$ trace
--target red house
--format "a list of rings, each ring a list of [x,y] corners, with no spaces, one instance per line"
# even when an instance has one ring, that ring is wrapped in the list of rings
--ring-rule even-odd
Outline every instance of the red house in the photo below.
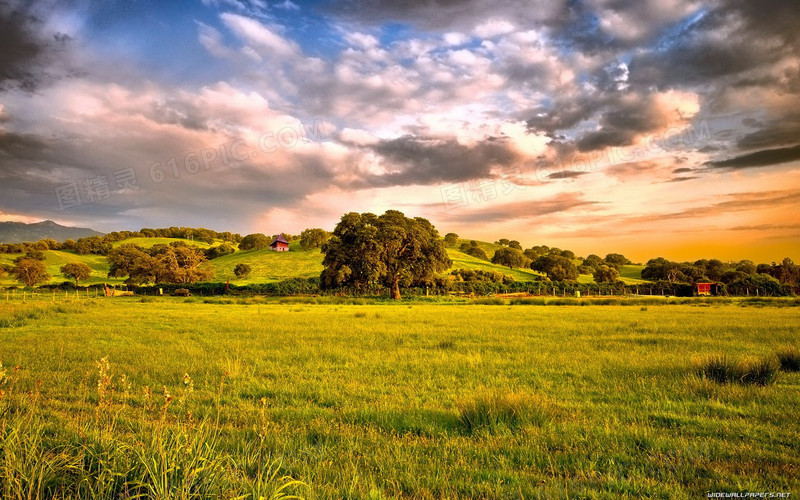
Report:
[[[289,251],[289,242],[282,236],[284,235],[279,235],[270,245],[270,249],[274,251]]]
[[[695,284],[696,290],[695,288],[696,295],[700,296],[705,295],[712,295],[716,296],[719,292],[719,288],[718,283],[706,282],[701,282]]]

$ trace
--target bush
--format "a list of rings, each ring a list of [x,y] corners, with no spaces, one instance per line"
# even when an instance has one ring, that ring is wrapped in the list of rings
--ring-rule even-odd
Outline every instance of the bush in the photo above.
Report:
[[[244,251],[249,250],[257,250],[265,248],[268,248],[271,243],[267,236],[261,233],[254,233],[244,237],[239,245],[239,249]]]
[[[698,374],[708,379],[721,383],[728,383],[736,380],[736,364],[732,359],[725,355],[714,355],[701,362],[698,368]]]
[[[776,356],[779,362],[781,370],[789,372],[796,372],[800,371],[800,350],[793,346],[785,346],[776,351]]]
[[[753,358],[738,362],[725,355],[715,355],[704,360],[698,367],[698,374],[703,377],[721,383],[737,383],[747,385],[767,385],[775,381],[779,369],[779,365],[774,357]]]
[[[243,279],[248,279],[253,269],[248,264],[242,263],[237,263],[234,269],[234,273],[238,278]]]
[[[768,357],[746,360],[738,364],[738,382],[747,385],[757,385],[766,386],[773,382],[776,378],[780,369],[780,365],[774,357],[768,355]]]

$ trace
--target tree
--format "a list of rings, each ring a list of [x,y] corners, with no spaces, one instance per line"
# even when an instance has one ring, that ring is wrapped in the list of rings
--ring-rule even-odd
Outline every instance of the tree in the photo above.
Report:
[[[717,259],[710,259],[707,264],[705,268],[705,274],[710,280],[715,281],[720,281],[723,275],[728,269],[726,265],[721,261]]]
[[[604,259],[607,264],[613,266],[618,267],[631,264],[632,262],[623,255],[618,253],[608,253]]]
[[[781,264],[774,267],[776,272],[772,275],[777,278],[781,283],[796,286],[800,280],[800,266],[798,266],[789,258],[787,257],[782,260]]]
[[[93,236],[86,238],[80,238],[76,243],[74,248],[77,253],[82,255],[89,254],[107,255],[111,251],[113,247],[111,243],[105,240],[105,238],[100,236]]]
[[[576,266],[571,260],[559,255],[544,255],[532,262],[530,267],[534,270],[545,273],[549,279],[556,281],[573,280],[578,277],[578,271]]]
[[[256,233],[245,236],[239,244],[239,250],[257,250],[265,248],[268,248],[271,242],[267,237],[267,236],[261,233]]]
[[[742,272],[748,275],[752,275],[756,273],[756,266],[754,262],[750,260],[741,260],[736,266],[735,271]]]
[[[242,279],[246,279],[250,276],[252,269],[248,264],[241,263],[237,263],[234,269],[234,273],[238,278]]]
[[[561,256],[566,258],[570,260],[574,260],[577,258],[576,257],[573,251],[567,250],[563,250],[558,254]]]
[[[220,245],[206,249],[205,252],[207,259],[211,260],[220,257],[224,256],[229,255],[235,252],[235,248],[227,243],[222,243]]]
[[[115,249],[108,254],[107,259],[110,265],[108,276],[117,278],[126,277],[128,278],[124,281],[128,284],[137,285],[152,282],[159,282],[161,276],[155,259],[140,247],[132,244],[124,244]]]
[[[604,264],[604,260],[596,254],[591,254],[586,257],[583,261],[582,265],[595,269]]]
[[[162,281],[170,283],[179,283],[184,284],[207,280],[213,277],[214,272],[213,268],[208,262],[203,251],[196,247],[183,245],[185,246],[170,246],[153,254],[163,276]]]
[[[614,267],[603,264],[597,267],[593,275],[595,282],[600,283],[613,283],[617,281],[619,277],[619,271]]]
[[[501,238],[495,243],[504,246],[508,246],[510,242],[510,240],[505,238]]]
[[[46,257],[43,251],[39,250],[31,250],[27,252],[23,258],[27,258],[41,261],[45,261]]]
[[[363,289],[373,284],[380,283],[389,288],[392,299],[401,300],[400,286],[429,281],[438,273],[447,269],[453,264],[447,256],[443,241],[433,225],[424,218],[408,218],[400,211],[390,210],[379,216],[369,213],[360,214],[353,212],[344,215],[336,227],[330,240],[323,245],[322,250],[324,254],[321,284],[322,288],[334,288],[342,286],[352,286]]]
[[[210,279],[213,275],[213,269],[202,250],[193,246],[181,245],[155,245],[147,251],[135,245],[127,244],[119,247],[110,252],[107,258],[110,264],[109,277],[127,277],[126,283],[135,285],[147,283],[190,283]]]
[[[76,287],[79,285],[79,280],[83,280],[87,279],[91,276],[92,270],[87,264],[80,262],[73,262],[65,265],[60,268],[61,274],[70,279],[74,279]]]
[[[722,275],[721,281],[726,284],[729,284],[743,280],[749,277],[750,274],[740,271],[735,270],[731,270],[726,272]]]
[[[662,257],[648,260],[646,266],[641,273],[641,277],[646,280],[656,281],[665,280],[674,281],[675,278],[680,271],[680,264],[668,260]],[[699,268],[699,267],[696,261],[695,266]],[[671,275],[673,279],[669,279]]]
[[[33,286],[45,282],[51,278],[47,271],[46,264],[40,260],[24,257],[15,261],[15,265],[12,269],[12,274],[17,281],[28,286]]]
[[[508,244],[508,247],[514,249],[518,250],[521,252],[523,250],[521,245],[519,241],[515,240],[511,240]]]
[[[472,241],[468,243],[462,243],[459,248],[461,252],[474,257],[484,260],[488,261],[489,259],[484,250],[478,246],[476,241]]]
[[[459,238],[459,235],[451,232],[452,233],[447,233],[444,238],[445,244],[448,246],[454,246],[457,242]]]
[[[526,267],[530,261],[520,250],[508,247],[504,247],[497,250],[493,256],[491,262],[495,264],[506,266],[510,268],[515,268]]]
[[[704,270],[699,267],[690,264],[686,264],[680,267],[680,272],[684,274],[689,282],[695,283],[706,280]]]
[[[308,228],[301,232],[300,237],[300,245],[302,249],[320,248],[330,236],[328,232],[320,228]]]

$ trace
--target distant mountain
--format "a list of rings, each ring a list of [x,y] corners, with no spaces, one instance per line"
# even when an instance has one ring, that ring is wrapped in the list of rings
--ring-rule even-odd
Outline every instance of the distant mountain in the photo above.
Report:
[[[68,239],[72,239],[76,240],[80,238],[98,235],[102,236],[104,234],[91,229],[63,226],[49,220],[46,220],[41,222],[28,224],[19,222],[0,222],[0,243],[13,243],[32,242],[44,239],[51,239],[62,242]]]

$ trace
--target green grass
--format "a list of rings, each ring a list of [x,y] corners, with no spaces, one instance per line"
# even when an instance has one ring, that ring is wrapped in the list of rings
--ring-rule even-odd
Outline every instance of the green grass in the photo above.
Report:
[[[641,279],[641,272],[645,266],[633,265],[625,265],[620,268],[620,279],[627,284],[639,284],[648,283],[648,281]]]
[[[81,262],[87,264],[92,270],[92,276],[88,279],[80,282],[81,285],[104,283],[122,283],[123,279],[107,278],[108,266],[105,256],[89,254],[87,255],[80,255],[70,251],[59,251],[49,250],[44,252],[46,259],[47,271],[51,276],[50,280],[46,283],[53,284],[57,284],[70,280],[60,274],[60,268],[67,263],[76,262]],[[12,265],[14,259],[24,254],[0,254],[0,265]],[[6,275],[0,279],[0,285],[5,286],[22,286],[10,276]]]
[[[256,498],[296,479],[309,485],[290,491],[312,498],[704,498],[707,491],[799,491],[800,458],[800,372],[780,372],[770,385],[719,383],[696,374],[697,360],[720,354],[738,360],[769,357],[783,346],[796,345],[800,334],[800,309],[793,307],[741,307],[747,302],[700,302],[690,305],[532,307],[528,306],[406,303],[311,304],[300,301],[159,298],[151,302],[122,298],[53,303],[0,302],[0,333],[0,358],[17,410],[0,414],[8,420],[0,445],[9,461],[0,465],[0,482],[13,478],[18,464],[32,470],[43,460],[52,465],[38,473],[52,489],[60,483],[51,474],[119,493],[125,480],[150,492],[225,492]],[[107,355],[111,367],[101,376],[95,362]],[[164,466],[174,461],[185,472],[208,466],[192,476]],[[166,405],[164,389],[175,399]],[[103,469],[122,474],[102,476]]]
[[[520,281],[527,282],[536,280],[541,274],[529,269],[509,269],[508,267],[496,265],[478,258],[463,253],[453,248],[447,248],[448,255],[453,262],[452,269],[470,269],[477,270],[496,271],[514,277],[516,281]],[[487,254],[491,258],[492,253]]]
[[[223,281],[230,279],[232,283],[238,284],[261,283],[274,282],[296,277],[305,278],[318,277],[323,270],[322,261],[323,256],[319,249],[301,250],[298,243],[291,243],[289,252],[278,252],[267,249],[244,251],[238,251],[232,254],[215,259],[211,261],[216,270],[215,281]],[[237,263],[242,263],[250,265],[252,269],[249,279],[237,279],[233,271]]]

